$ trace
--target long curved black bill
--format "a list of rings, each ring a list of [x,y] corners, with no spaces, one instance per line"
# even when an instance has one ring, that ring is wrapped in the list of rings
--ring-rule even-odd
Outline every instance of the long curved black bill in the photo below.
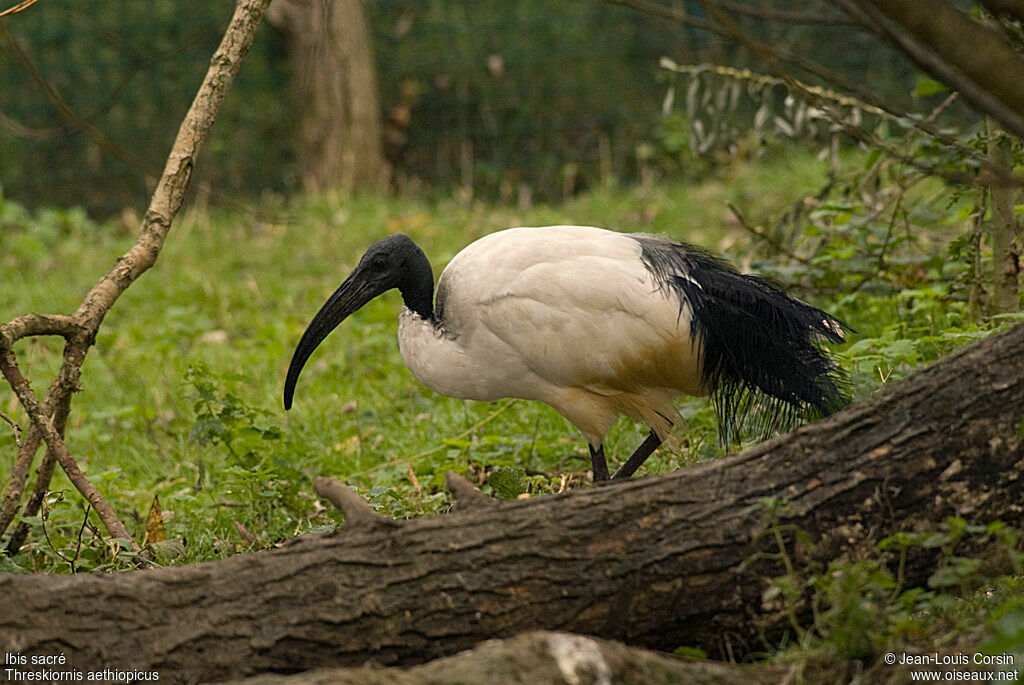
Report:
[[[291,360],[284,387],[284,409],[290,410],[296,384],[301,371],[309,357],[322,341],[345,319],[379,294],[370,284],[359,278],[358,270],[346,279],[330,297],[317,313],[305,331],[298,344]]]

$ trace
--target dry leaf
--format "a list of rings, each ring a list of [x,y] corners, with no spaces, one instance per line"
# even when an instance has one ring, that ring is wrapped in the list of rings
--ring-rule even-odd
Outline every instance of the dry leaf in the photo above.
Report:
[[[161,507],[157,496],[154,496],[153,500],[146,522],[146,532],[144,544],[149,544],[166,541],[166,537]]]
[[[246,544],[257,549],[262,549],[262,545],[257,538],[240,523],[236,520],[231,520],[243,541]]]

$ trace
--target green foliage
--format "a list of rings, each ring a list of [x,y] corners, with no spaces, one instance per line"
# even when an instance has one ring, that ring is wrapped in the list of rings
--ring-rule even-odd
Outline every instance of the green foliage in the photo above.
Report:
[[[982,648],[991,652],[1021,650],[1019,615],[1021,600],[1018,590],[1024,559],[1021,531],[1000,522],[975,526],[958,517],[949,517],[934,530],[898,533],[878,541],[874,555],[855,561],[834,560],[824,565],[814,560],[812,540],[796,527],[783,523],[790,510],[789,504],[770,497],[754,508],[761,509],[763,529],[756,538],[772,538],[776,552],[761,552],[747,563],[768,559],[781,561],[786,573],[771,579],[762,597],[766,605],[779,601],[787,612],[801,653],[823,652],[846,659],[859,659],[870,667],[885,652],[898,651],[942,628],[946,641],[969,634],[975,640],[979,629],[989,635]],[[905,572],[909,559],[930,558],[936,566],[924,587],[906,587]],[[993,618],[981,621],[975,606],[979,600],[997,607]],[[792,650],[776,657],[785,660],[800,659]],[[974,550],[978,557],[958,554],[960,550]]]
[[[520,469],[503,467],[496,470],[489,475],[487,481],[491,488],[494,495],[502,499],[509,500],[515,499],[520,495],[527,492],[524,476],[524,472]]]
[[[195,421],[188,436],[200,446],[216,446],[224,449],[225,462],[219,471],[208,472],[209,477],[218,481],[218,488],[226,499],[250,504],[249,523],[258,523],[262,530],[279,531],[282,536],[299,520],[313,513],[313,503],[306,492],[308,480],[301,469],[305,452],[301,444],[283,440],[284,434],[270,411],[247,405],[234,393],[221,386],[224,382],[247,380],[231,373],[214,379],[207,364],[197,363],[186,369],[186,381],[194,396]]]
[[[927,77],[922,76],[918,78],[914,88],[914,96],[920,98],[924,98],[943,93],[948,92],[948,87],[943,83]]]

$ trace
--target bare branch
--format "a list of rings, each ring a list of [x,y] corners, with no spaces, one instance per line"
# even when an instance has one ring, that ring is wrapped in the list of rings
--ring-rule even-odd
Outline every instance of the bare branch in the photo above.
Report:
[[[74,317],[63,315],[48,315],[32,313],[20,316],[6,324],[0,325],[0,340],[7,346],[11,346],[15,342],[25,337],[45,335],[58,335],[68,340],[85,332]]]
[[[23,405],[46,444],[53,453],[70,480],[94,508],[108,530],[114,538],[131,539],[125,528],[104,498],[81,471],[54,426],[46,415],[45,410],[21,373],[13,352],[9,348],[0,352],[0,369]]]
[[[34,457],[42,441],[41,435],[32,423],[30,424],[13,468],[0,505],[0,536],[4,533],[15,518]],[[71,390],[63,382],[59,376],[50,386],[43,404],[46,415],[51,416],[58,433],[62,435],[70,407]],[[55,462],[52,452],[47,450],[42,463],[37,471],[37,479],[33,494],[26,505],[25,516],[33,516],[37,514],[48,487]],[[8,542],[8,553],[13,555],[12,549],[17,551],[28,532],[28,526],[23,520]],[[65,354],[69,353],[70,343],[65,348]]]
[[[67,138],[80,132],[71,121],[71,126],[44,128],[28,127],[0,111],[0,125],[14,135],[27,140],[44,141]],[[114,87],[108,96],[93,112],[81,118],[90,124],[94,124],[117,103],[127,87],[135,77],[143,61],[139,55],[133,55],[133,63],[130,68],[123,73],[118,84]],[[148,177],[156,178],[156,173],[138,162],[134,165]],[[130,47],[120,41],[108,41],[113,43],[114,47],[122,52],[131,52]],[[99,141],[93,141],[102,146]]]
[[[334,506],[344,513],[346,522],[356,526],[395,526],[397,522],[379,514],[360,496],[348,486],[333,478],[319,476],[314,479],[314,489],[317,494],[331,502]]]
[[[487,496],[466,479],[453,471],[447,471],[445,478],[446,487],[455,499],[454,509],[462,510],[472,508],[495,506],[497,502],[494,498]]]
[[[718,0],[717,4],[728,11],[767,21],[794,24],[816,24],[843,25],[861,27],[860,23],[851,18],[827,13],[801,12],[774,7],[754,7],[748,4],[726,0]]]
[[[85,346],[76,338],[74,342],[67,342],[64,347],[62,365],[57,378],[51,383],[43,403],[44,412],[51,420],[59,435],[63,436],[70,409],[71,397],[80,389],[78,371],[84,359]],[[30,424],[16,463],[11,475],[0,506],[0,534],[7,530],[16,515],[32,461],[42,442],[42,437],[34,424]],[[37,515],[49,487],[56,460],[53,452],[47,449],[37,472],[37,477],[33,492],[25,506],[24,514],[28,517]],[[7,543],[8,554],[14,554],[28,535],[29,525],[22,521]]]
[[[1024,60],[999,32],[974,21],[954,7],[943,2],[887,0],[871,0],[864,2],[849,0],[832,0],[851,16],[863,22],[902,51],[923,69],[959,92],[978,109],[991,115],[1024,139]]]
[[[64,137],[69,133],[65,128],[35,128],[26,126],[11,118],[2,112],[0,112],[0,125],[11,134],[27,140],[42,141],[52,140]]]
[[[887,155],[927,174],[939,176],[952,183],[999,183],[1015,185],[1024,180],[1013,176],[1010,170],[991,168],[979,176],[966,174],[948,173],[934,166],[925,165],[880,140],[876,135],[850,122],[831,111],[829,104],[816,89],[810,88],[793,77],[781,64],[776,50],[746,34],[716,3],[709,0],[697,0],[700,4],[720,25],[725,35],[740,42],[765,63],[769,70],[780,78],[790,91],[798,93],[808,102],[819,106],[824,116],[856,139],[882,151]],[[934,131],[929,124],[914,127],[944,142],[949,138]],[[845,4],[849,0],[834,0]],[[964,147],[956,143],[957,150]]]
[[[23,0],[23,1],[12,7],[0,12],[0,18],[20,12],[26,9],[37,2],[37,0]]]
[[[42,75],[29,56],[1,22],[0,24],[0,36],[25,70],[56,109],[62,118],[66,120],[76,129],[81,131],[87,135],[98,145],[107,150],[117,158],[128,166],[137,167],[141,165],[130,152],[108,138],[92,124],[81,117],[72,109],[57,91]]]
[[[0,125],[20,137],[32,140],[53,140],[81,132],[99,147],[106,150],[125,165],[135,170],[154,183],[160,178],[158,170],[137,158],[128,150],[104,135],[93,123],[116,104],[120,96],[135,76],[142,58],[121,41],[111,41],[116,50],[132,53],[134,63],[132,69],[128,71],[106,99],[94,112],[86,116],[80,115],[70,107],[53,85],[38,70],[30,57],[4,27],[0,25],[0,38],[3,38],[22,66],[60,115],[68,124],[67,128],[37,129],[27,127],[0,112]],[[220,203],[252,215],[259,214],[252,207],[225,196],[204,182],[201,189]]]
[[[818,269],[811,260],[794,252],[781,243],[772,236],[759,228],[752,225],[732,202],[726,201],[725,205],[734,216],[741,227],[753,237],[768,244],[776,253],[783,254],[792,259],[799,262],[812,269]]]
[[[22,444],[21,441],[21,436],[22,430],[20,426],[4,412],[0,411],[0,419],[8,423],[12,427],[14,434],[16,445],[20,448]]]
[[[884,101],[866,89],[846,80],[838,74],[813,61],[809,60],[782,47],[756,43],[756,50],[746,41],[719,24],[695,17],[681,9],[665,6],[646,0],[604,0],[608,3],[627,7],[700,29],[728,39],[735,40],[747,46],[761,61],[777,60],[791,64],[806,72],[851,94],[860,100],[873,106],[887,111],[891,116],[900,117],[908,116],[907,112],[895,107],[893,103]],[[721,14],[730,25],[735,26],[728,15]],[[784,71],[774,67],[773,72],[781,75]]]

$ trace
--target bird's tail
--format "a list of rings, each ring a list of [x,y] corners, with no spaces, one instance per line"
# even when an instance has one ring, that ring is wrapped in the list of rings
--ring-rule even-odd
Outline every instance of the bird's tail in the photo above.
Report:
[[[691,335],[700,349],[702,383],[709,391],[715,406],[723,443],[736,441],[740,427],[751,426],[763,439],[798,422],[831,414],[849,403],[846,378],[839,367],[819,346],[820,340],[842,342],[845,323],[789,295],[765,278],[742,274],[723,261],[694,246],[654,238],[641,237],[642,258],[661,285],[677,295],[681,309],[688,309],[691,315]]]

